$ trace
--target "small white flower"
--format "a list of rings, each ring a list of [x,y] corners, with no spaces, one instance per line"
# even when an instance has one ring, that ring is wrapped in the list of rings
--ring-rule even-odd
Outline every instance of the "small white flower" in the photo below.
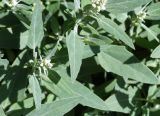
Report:
[[[92,4],[93,7],[96,8],[96,4]]]
[[[101,11],[101,7],[99,6],[97,6],[97,11],[100,12]]]
[[[140,11],[142,12],[139,12],[137,16],[140,21],[144,22],[145,17],[146,19],[147,13],[144,11]]]
[[[18,1],[16,0],[11,0],[11,2],[12,6],[16,6],[18,3]]]
[[[92,4],[93,8],[94,8],[98,11],[96,12],[100,12],[101,10],[105,10],[106,9],[105,5],[106,5],[107,0],[92,0]]]
[[[33,60],[29,60],[29,63],[32,64],[35,62]]]
[[[101,8],[101,10],[105,10],[106,8],[104,4]]]
[[[156,104],[155,107],[155,109],[160,109],[160,105],[158,104]]]
[[[51,67],[52,69],[53,64],[52,64],[50,59],[43,59],[40,64],[40,66],[44,67],[42,66],[44,66],[50,69]]]
[[[40,65],[42,68],[44,66],[43,62],[41,62]]]

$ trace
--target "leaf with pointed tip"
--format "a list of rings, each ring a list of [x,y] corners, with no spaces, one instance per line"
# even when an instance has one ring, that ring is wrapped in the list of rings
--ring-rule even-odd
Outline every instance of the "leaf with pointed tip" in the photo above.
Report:
[[[146,19],[155,20],[159,20],[160,18],[160,3],[158,2],[159,3],[154,3],[150,5],[147,9],[147,15]]]
[[[80,7],[80,0],[74,0],[75,10],[78,10]]]
[[[70,32],[71,33],[67,36],[66,41],[68,51],[69,57],[70,69],[72,81],[74,81],[77,77],[82,63],[83,51],[83,44],[81,40],[80,39],[79,37],[78,39],[77,31],[77,27],[75,26],[74,30]]]
[[[40,109],[41,107],[41,99],[42,101],[41,94],[41,89],[38,81],[36,77],[32,75],[29,75],[29,82],[33,95],[36,108],[36,109]]]
[[[141,97],[140,92],[137,86],[131,87],[133,86],[130,86],[126,88],[127,82],[120,78],[118,78],[115,86],[115,90],[114,94],[113,94],[105,100],[105,102],[109,109],[107,110],[112,111],[121,112],[125,113],[129,113],[134,109],[137,102],[139,103],[142,102],[138,100],[140,99],[136,99]]]
[[[26,116],[26,114],[28,114],[31,110],[35,109],[32,107],[34,106],[34,102],[33,97],[29,97],[31,98],[28,98],[22,101],[16,102],[12,105],[11,105],[7,111],[7,113],[8,115],[19,116],[21,115]],[[22,104],[24,105],[21,105]]]
[[[74,96],[72,97],[67,97],[53,102],[48,104],[43,104],[41,108],[42,109],[36,110],[34,110],[27,115],[28,116],[53,116],[51,115],[58,116],[62,116],[66,113],[68,112],[76,106],[81,99],[81,97]]]
[[[26,47],[28,40],[28,31],[26,31],[20,34],[20,49],[24,49]]]
[[[157,37],[155,32],[150,29],[145,25],[142,23],[141,22],[141,26],[147,31],[149,35],[153,37],[158,43],[159,41],[159,39]]]
[[[42,8],[41,4],[39,0],[36,0],[36,4],[34,8],[33,15],[32,13],[32,17],[29,33],[28,44],[27,44],[29,48],[34,49],[38,46],[40,46],[40,44],[43,38],[44,34],[43,27],[42,12]]]
[[[94,18],[96,18],[98,23],[100,27],[104,29],[105,31],[110,33],[111,34],[118,40],[120,40],[133,49],[135,49],[131,38],[115,23],[113,21],[109,19],[104,17],[105,16],[99,15],[97,15],[99,16]]]
[[[87,106],[98,109],[103,110],[107,110],[107,107],[102,99],[100,98],[86,87],[80,83],[76,81],[73,84],[71,81],[70,77],[68,77],[68,75],[66,71],[66,68],[62,66],[60,66],[56,68],[55,71],[50,71],[49,78],[48,80],[47,77],[42,78],[45,80],[43,82],[47,89],[48,89],[59,97],[62,98],[74,96],[78,96],[82,98],[81,99],[79,102],[81,104],[85,106]]]
[[[144,64],[140,63],[136,57],[131,53],[124,48],[125,47],[119,46],[113,46],[115,45],[108,47],[109,48],[105,51],[99,53],[98,56],[98,60],[100,64],[106,71],[111,72],[112,72],[121,76],[124,78],[130,78],[138,81],[143,83],[154,84],[159,84],[159,81],[152,71],[145,66]]]
[[[108,0],[106,6],[106,10],[112,13],[118,14],[119,13],[124,13],[134,10],[136,8],[146,4],[152,1],[153,0]]]
[[[6,116],[1,106],[0,104],[0,115],[2,116]]]
[[[160,58],[160,45],[156,47],[153,51],[151,55],[152,58]]]
[[[59,41],[57,41],[57,42],[54,47],[53,49],[52,47],[52,49],[48,54],[46,57],[46,59],[51,59],[51,56],[52,58],[55,54],[57,50],[59,45]]]

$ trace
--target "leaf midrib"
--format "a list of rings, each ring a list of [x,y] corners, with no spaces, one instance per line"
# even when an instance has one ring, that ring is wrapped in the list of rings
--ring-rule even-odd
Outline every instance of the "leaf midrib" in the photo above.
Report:
[[[104,52],[101,52],[102,55],[101,55],[104,60],[105,58],[104,59],[105,56],[103,55],[107,55],[107,56],[112,58],[118,62],[123,65],[123,63],[119,60],[112,56]],[[145,77],[147,76],[143,73],[139,72],[133,68],[129,65],[127,65],[128,68],[139,73]],[[126,66],[125,63],[124,65]],[[123,74],[122,76],[124,76]],[[142,65],[143,65],[143,64],[142,63]],[[153,79],[154,79],[154,78],[153,77]],[[136,80],[137,80],[137,79],[136,78]],[[157,80],[158,82],[158,79]]]

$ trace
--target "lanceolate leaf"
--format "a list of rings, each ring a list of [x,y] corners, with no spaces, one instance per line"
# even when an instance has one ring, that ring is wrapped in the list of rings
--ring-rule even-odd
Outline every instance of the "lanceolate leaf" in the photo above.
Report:
[[[160,58],[160,45],[154,49],[151,55],[152,58]]]
[[[126,113],[129,113],[130,111],[129,107],[127,107],[123,108],[120,104],[121,103],[127,104],[126,103],[128,100],[127,96],[128,98],[127,94],[124,98],[124,96],[120,96],[119,94],[118,99],[118,101],[116,95],[114,94],[110,96],[105,102],[109,107],[109,110],[114,111]]]
[[[33,108],[34,110],[33,105],[34,107],[33,97],[30,97],[22,101],[14,103],[7,111],[7,114],[10,115],[18,116],[22,115],[26,116],[26,113],[27,115],[29,111],[30,112]],[[23,105],[24,106],[21,105],[22,103]],[[28,110],[25,110],[26,108]],[[25,109],[23,109],[24,107]]]
[[[34,49],[38,46],[40,46],[40,44],[43,38],[44,34],[43,28],[42,13],[42,8],[41,4],[39,0],[36,0],[36,2],[32,16],[32,17],[29,33],[28,43],[28,47],[30,47],[32,49]]]
[[[117,40],[121,40],[122,41],[127,45],[133,49],[134,49],[134,47],[133,43],[131,39],[118,25],[111,20],[107,18],[103,17],[105,16],[98,15],[98,17],[96,17],[96,18],[98,22],[100,27],[102,28],[107,32],[111,33]]]
[[[82,63],[83,49],[83,44],[81,40],[80,39],[79,37],[78,39],[77,30],[77,26],[75,26],[74,30],[70,32],[71,33],[67,36],[66,41],[68,50],[69,58],[70,67],[71,77],[73,81],[76,79],[80,69]]]
[[[148,19],[155,20],[159,20],[160,18],[160,3],[158,2],[159,3],[154,3],[149,6],[148,9],[147,14],[148,14],[146,18]]]
[[[24,31],[26,32],[21,33],[20,38],[20,49],[24,49],[26,47],[28,40],[28,35],[29,37],[28,32],[29,31]]]
[[[159,42],[159,40],[156,35],[155,32],[150,29],[145,25],[142,23],[141,24],[141,25],[149,34],[151,36],[157,41]]]
[[[2,116],[6,116],[1,106],[0,104],[0,115]]]
[[[116,13],[123,13],[131,11],[138,7],[141,7],[139,6],[144,5],[152,1],[153,0],[108,0],[107,4],[106,5],[106,10],[110,12],[118,14]]]
[[[7,80],[7,83],[1,85],[0,88],[0,95],[1,93],[0,101],[5,100],[2,102],[3,106],[4,107],[5,107],[10,103],[9,100],[12,101],[17,102],[15,101],[19,101],[23,99],[24,99],[25,95],[25,89],[27,88],[24,88],[28,85],[26,84],[27,80],[26,78],[27,72],[27,70],[22,67],[23,64],[27,58],[29,58],[28,56],[26,59],[26,51],[22,51],[22,53],[20,53],[12,64],[12,66],[7,66],[7,65],[9,62],[5,59],[0,59],[0,74],[1,78],[0,79],[3,77],[4,77],[4,80]],[[2,64],[5,64],[3,67]],[[2,72],[2,76],[1,76],[1,72]],[[3,70],[1,70],[2,67]],[[6,99],[6,100],[3,99],[7,98]],[[24,84],[19,84],[22,83]],[[3,68],[4,66],[4,70]],[[6,69],[7,67],[7,71]],[[21,78],[22,77],[24,78]]]
[[[74,0],[75,9],[78,10],[80,7],[80,0]]]
[[[47,104],[43,104],[41,108],[42,109],[37,110],[33,110],[32,112],[27,115],[28,116],[54,116],[52,115],[57,116],[62,116],[66,113],[68,112],[75,107],[78,103],[79,100],[80,102],[81,97],[73,96],[75,97],[67,97],[56,101],[52,103]]]
[[[51,80],[48,80],[47,77],[44,77],[45,81],[43,82],[46,87],[55,94],[61,98],[69,97],[73,96],[77,96],[81,97],[81,100],[79,100],[79,103],[85,106],[87,106],[98,109],[103,110],[107,110],[107,107],[102,99],[101,99],[95,94],[86,87],[80,83],[76,81],[74,82],[76,83],[72,83],[70,78],[69,78],[67,73],[65,69],[66,69],[65,67],[61,66],[60,66],[55,69],[56,71],[58,73],[55,73],[55,71],[49,72],[52,74],[50,75],[49,75]]]
[[[160,104],[159,100],[160,96],[160,23],[160,0],[1,0],[0,3],[0,116],[76,116],[81,115],[88,116],[120,116],[124,115],[137,116],[160,116]]]
[[[41,93],[41,89],[38,81],[36,77],[32,75],[29,75],[29,82],[33,95],[36,108],[36,109],[40,109],[41,107],[41,99],[42,101],[41,96],[42,96]]]
[[[107,50],[98,54],[98,59],[100,63],[100,64],[106,71],[111,72],[112,72],[121,76],[124,78],[130,78],[138,81],[144,83],[155,84],[159,84],[159,82],[155,75],[143,64],[138,61],[136,57],[132,56],[134,55],[132,54],[123,47],[116,46],[112,46]]]
[[[58,40],[56,44],[54,47],[50,52],[49,54],[48,52],[48,56],[47,54],[46,59],[49,59],[54,56],[58,48],[59,42]]]
[[[139,90],[137,86],[132,87],[132,86],[126,88],[125,86],[128,84],[124,83],[123,79],[119,78],[118,80],[117,78],[117,82],[115,86],[115,94],[113,94],[108,98],[105,100],[105,102],[108,107],[110,111],[122,112],[125,113],[131,113],[131,112],[134,108],[136,103],[137,103],[138,100],[140,104],[140,101],[141,103],[140,99],[137,98],[140,98]]]

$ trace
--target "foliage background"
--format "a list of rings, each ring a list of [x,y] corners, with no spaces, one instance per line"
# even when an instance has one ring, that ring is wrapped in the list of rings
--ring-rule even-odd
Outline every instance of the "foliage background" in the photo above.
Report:
[[[6,116],[64,116],[123,116],[127,115],[136,116],[158,116],[160,112],[160,91],[159,87],[160,65],[160,47],[159,43],[160,33],[160,0],[108,0],[105,4],[105,8],[100,11],[93,7],[94,0],[22,0],[18,1],[14,0],[1,0],[0,3],[0,116]]]

